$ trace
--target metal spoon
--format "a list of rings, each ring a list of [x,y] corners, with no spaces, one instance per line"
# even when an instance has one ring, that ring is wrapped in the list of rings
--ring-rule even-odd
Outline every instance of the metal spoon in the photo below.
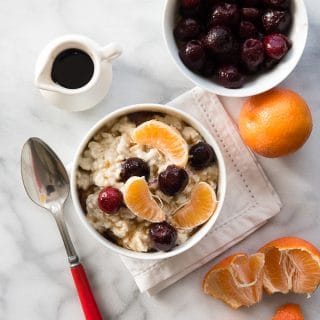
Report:
[[[21,173],[24,186],[27,193],[31,200],[39,206],[48,210],[54,217],[63,240],[75,285],[82,305],[83,311],[87,320],[101,320],[103,319],[97,305],[84,269],[76,252],[71,240],[64,220],[63,211],[64,204],[69,194],[69,177],[63,164],[51,148],[39,138],[31,138],[24,144],[21,155]]]

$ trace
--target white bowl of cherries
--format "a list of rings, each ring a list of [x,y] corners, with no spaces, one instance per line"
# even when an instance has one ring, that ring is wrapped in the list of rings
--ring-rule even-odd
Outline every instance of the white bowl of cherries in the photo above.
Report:
[[[220,95],[241,97],[254,95],[268,90],[277,85],[282,81],[292,72],[302,55],[306,42],[308,30],[308,22],[306,10],[303,0],[166,0],[163,18],[163,33],[169,51],[180,71],[195,84],[207,90]]]

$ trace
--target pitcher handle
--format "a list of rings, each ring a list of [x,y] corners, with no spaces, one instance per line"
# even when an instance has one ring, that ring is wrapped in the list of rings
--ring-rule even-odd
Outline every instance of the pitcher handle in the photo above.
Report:
[[[101,56],[102,60],[106,60],[111,61],[115,59],[121,55],[122,51],[122,49],[120,45],[116,43],[110,43],[110,44],[106,46],[101,49]]]

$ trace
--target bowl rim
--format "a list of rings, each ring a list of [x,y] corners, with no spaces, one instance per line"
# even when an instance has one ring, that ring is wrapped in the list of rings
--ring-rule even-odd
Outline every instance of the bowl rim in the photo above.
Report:
[[[221,211],[225,199],[227,179],[226,178],[226,171],[225,162],[220,148],[216,140],[204,126],[200,122],[190,115],[177,109],[166,105],[150,103],[143,103],[126,106],[116,110],[107,115],[94,124],[81,140],[76,151],[72,162],[70,183],[71,195],[73,204],[80,219],[85,227],[96,240],[109,249],[124,256],[137,259],[148,260],[155,260],[164,259],[175,256],[184,252],[192,247],[202,239],[209,231],[215,223]],[[78,166],[79,158],[90,139],[104,126],[109,122],[127,114],[140,111],[147,111],[160,112],[178,117],[197,130],[201,135],[214,149],[217,159],[219,172],[217,197],[219,201],[216,209],[212,217],[189,239],[184,243],[178,246],[174,250],[167,252],[158,252],[152,253],[136,252],[122,247],[107,240],[94,229],[87,220],[79,202],[76,181],[76,173]]]
[[[162,32],[166,48],[171,58],[178,69],[182,74],[194,84],[208,91],[222,96],[231,97],[247,97],[259,94],[267,91],[277,86],[291,74],[300,60],[305,48],[308,35],[309,24],[306,6],[304,0],[293,0],[294,4],[300,11],[301,22],[299,23],[304,27],[298,30],[301,35],[301,40],[298,47],[295,51],[295,55],[291,56],[290,60],[284,61],[281,63],[286,63],[290,62],[290,67],[284,72],[278,72],[272,81],[265,81],[263,82],[248,88],[245,87],[236,89],[232,89],[226,88],[213,81],[208,85],[202,82],[207,80],[198,75],[190,70],[175,56],[174,52],[175,48],[169,44],[169,37],[172,37],[175,42],[172,29],[168,30],[167,21],[169,13],[169,5],[179,0],[165,0],[162,17]],[[293,19],[296,18],[294,14]],[[254,78],[253,82],[257,80]]]

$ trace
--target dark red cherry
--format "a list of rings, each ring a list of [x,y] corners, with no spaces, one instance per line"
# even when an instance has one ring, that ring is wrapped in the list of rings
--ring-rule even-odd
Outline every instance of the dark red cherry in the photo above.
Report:
[[[159,188],[163,193],[167,195],[172,196],[184,190],[188,183],[189,179],[187,172],[185,170],[174,165],[169,165],[164,171],[159,174],[158,180]]]
[[[123,182],[127,181],[130,177],[135,176],[143,177],[141,176],[143,176],[148,180],[150,173],[150,169],[148,165],[145,161],[141,159],[136,157],[131,157],[133,158],[128,158],[126,161],[121,164],[121,168],[120,177]]]
[[[238,6],[234,4],[227,3],[223,3],[213,7],[212,11],[209,15],[208,25],[211,27],[214,26],[223,26],[234,27],[238,25],[240,21],[240,10]]]
[[[265,12],[262,17],[262,23],[264,28],[267,33],[286,33],[288,30],[291,24],[291,16],[289,12],[285,11],[282,11],[270,9],[266,11]]]
[[[213,54],[223,53],[227,53],[231,52],[234,48],[235,42],[235,40],[230,30],[227,28],[220,26],[215,26],[210,29],[206,35],[202,40],[204,47]]]
[[[192,146],[189,151],[189,157],[190,165],[194,168],[199,170],[207,167],[212,164],[212,163],[215,159],[215,154],[213,148],[208,144],[204,142],[198,142],[198,143]]]
[[[192,40],[180,48],[179,53],[179,55],[183,63],[191,70],[196,71],[196,72],[202,70],[200,69],[204,66],[206,59],[206,54],[201,41],[196,40]]]
[[[163,251],[169,251],[175,246],[177,238],[177,232],[174,227],[169,224],[166,222],[162,222],[160,223],[153,223],[150,225],[149,234],[150,239],[153,247],[158,250]]]
[[[281,59],[286,55],[289,50],[288,42],[288,38],[281,34],[271,34],[264,37],[263,42],[266,54],[271,58],[276,60],[280,60]]]
[[[98,205],[101,210],[106,213],[111,214],[115,214],[120,208],[123,202],[123,197],[121,191],[115,188],[111,187],[104,187],[100,192],[98,198]]]
[[[181,41],[185,41],[197,38],[200,32],[200,26],[198,22],[194,19],[190,18],[186,18],[188,19],[184,19],[179,22],[174,30],[174,34],[176,38],[177,39]]]
[[[264,60],[264,48],[263,44],[260,40],[254,39],[247,39],[243,44],[241,50],[241,58],[242,60],[246,65],[248,69],[254,71]]]
[[[220,84],[227,88],[235,89],[243,86],[245,78],[238,66],[230,64],[225,64],[227,65],[222,65],[218,68],[217,73],[217,79]]]

